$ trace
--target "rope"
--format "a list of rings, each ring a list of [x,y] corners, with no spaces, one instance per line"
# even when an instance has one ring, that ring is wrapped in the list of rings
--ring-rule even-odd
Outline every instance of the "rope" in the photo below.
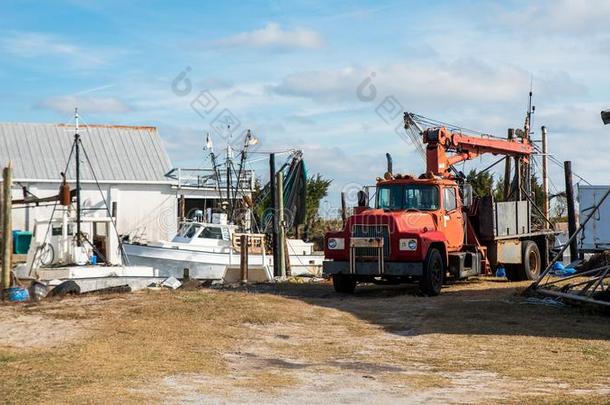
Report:
[[[436,120],[422,116],[423,115],[412,114],[412,117],[417,119],[418,123],[423,123],[435,127],[443,126],[449,129],[454,130],[458,130],[462,132],[466,132],[470,133],[489,137],[498,138],[489,134],[479,131],[470,129],[453,124],[442,121]],[[498,139],[504,139],[503,137]]]
[[[83,153],[86,159],[90,169],[96,185],[100,193],[103,202],[106,208],[106,212],[107,212],[110,219],[116,235],[118,241],[122,259],[129,265],[129,260],[124,249],[124,247],[117,228],[115,220],[112,216],[110,209],[102,191],[94,169],[92,165],[86,150],[82,144],[82,140],[83,139],[79,138],[80,145],[82,146]],[[84,123],[84,127],[88,128],[88,124]],[[94,249],[96,248],[90,243]]]
[[[564,164],[558,160],[558,159],[553,156],[549,154],[547,154],[548,157],[551,162],[556,164],[557,165],[562,169],[564,169]],[[580,180],[584,182],[588,185],[592,185],[589,181],[579,175],[573,171],[572,170],[572,175]],[[534,147],[537,152],[542,153],[541,148],[534,144]]]
[[[118,241],[122,259],[129,265],[129,260],[125,252],[123,244],[121,239],[116,225],[115,220],[112,216],[110,209],[99,184],[99,182],[85,148],[84,147],[79,137],[79,141],[82,147],[83,153],[91,171],[93,177],[96,185],[100,193],[103,202],[106,208],[106,212],[107,212],[112,224]],[[85,238],[93,248],[95,250],[97,250],[93,244]]]
[[[43,242],[40,246],[42,247],[47,244],[48,237],[50,232],[52,228],[52,223],[57,207],[59,201],[55,201],[47,226],[47,229],[44,237]],[[73,141],[71,148],[65,168],[63,172],[66,176],[74,151],[75,147],[75,143]],[[38,252],[43,249],[37,249],[34,254],[30,267],[28,271],[28,276],[32,276],[31,275],[33,269],[33,266],[37,258]]]

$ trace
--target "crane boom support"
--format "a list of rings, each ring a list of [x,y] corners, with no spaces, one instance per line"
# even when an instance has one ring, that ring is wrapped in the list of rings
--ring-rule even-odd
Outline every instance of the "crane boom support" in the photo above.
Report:
[[[526,139],[511,139],[509,140],[486,137],[473,136],[451,131],[444,127],[438,128],[430,128],[423,131],[423,142],[427,145],[426,150],[427,172],[444,177],[449,177],[451,167],[456,164],[463,161],[473,159],[483,154],[505,155],[517,157],[527,161],[533,150],[532,144]],[[448,152],[454,154],[448,155]]]

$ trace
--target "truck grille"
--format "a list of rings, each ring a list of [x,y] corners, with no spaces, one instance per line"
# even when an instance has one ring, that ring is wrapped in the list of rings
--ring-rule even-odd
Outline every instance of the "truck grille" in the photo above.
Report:
[[[353,225],[352,230],[352,236],[357,237],[362,237],[373,238],[382,237],[384,241],[383,251],[384,249],[384,257],[390,256],[390,243],[388,225]],[[366,248],[356,247],[355,252],[356,256],[365,257],[377,257],[377,249],[373,248]]]

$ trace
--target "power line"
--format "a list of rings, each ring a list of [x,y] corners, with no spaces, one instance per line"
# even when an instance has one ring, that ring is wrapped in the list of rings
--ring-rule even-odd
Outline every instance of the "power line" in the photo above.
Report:
[[[548,154],[547,155],[552,163],[556,164],[558,166],[563,170],[564,166],[564,164],[552,155]],[[592,185],[590,182],[581,176],[574,172],[572,172],[572,176],[576,177],[584,182],[588,185]],[[541,149],[537,145],[533,144],[536,151],[540,153],[542,153]]]

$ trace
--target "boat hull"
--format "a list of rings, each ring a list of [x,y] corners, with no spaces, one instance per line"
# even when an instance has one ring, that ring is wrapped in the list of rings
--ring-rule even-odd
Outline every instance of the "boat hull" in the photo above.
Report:
[[[224,280],[228,278],[228,271],[240,268],[240,255],[231,252],[221,253],[171,247],[130,244],[123,244],[130,265],[147,266],[154,268],[160,277],[170,277],[183,278],[187,272],[190,278],[206,280]],[[291,275],[319,275],[323,260],[323,256],[311,255],[290,255]],[[269,280],[273,276],[273,262],[271,256],[255,254],[250,254],[248,258],[248,269],[263,270]]]

